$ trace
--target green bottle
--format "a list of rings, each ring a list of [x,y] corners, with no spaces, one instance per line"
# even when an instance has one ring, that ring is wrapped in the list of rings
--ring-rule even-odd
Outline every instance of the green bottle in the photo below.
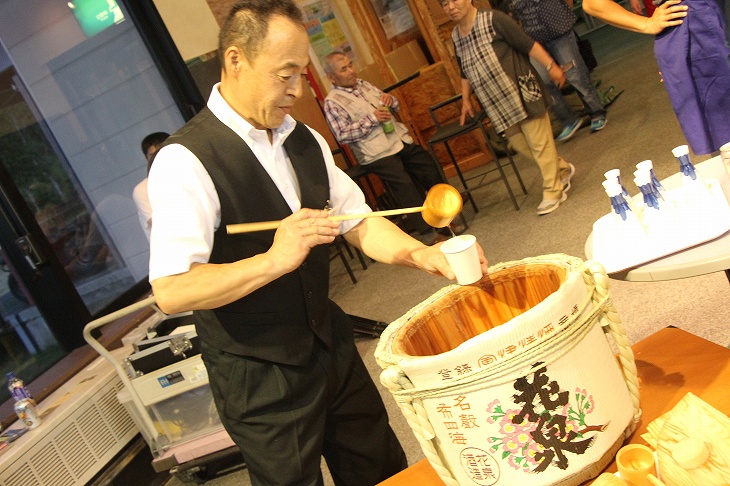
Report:
[[[394,132],[394,126],[392,118],[381,122],[381,123],[384,133],[390,133]],[[390,108],[381,104],[381,107],[386,110],[390,111]]]

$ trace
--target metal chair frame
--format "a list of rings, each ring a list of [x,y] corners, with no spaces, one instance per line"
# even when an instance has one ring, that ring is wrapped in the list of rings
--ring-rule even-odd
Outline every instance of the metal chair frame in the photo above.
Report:
[[[505,186],[516,211],[520,208],[503,167],[511,166],[524,194],[528,193],[510,151],[507,147],[506,140],[503,135],[500,136],[504,142],[504,151],[509,162],[503,164],[500,158],[496,153],[483,123],[486,117],[485,111],[479,111],[462,126],[458,120],[448,123],[442,123],[435,112],[440,109],[460,100],[463,96],[459,94],[429,107],[429,112],[435,124],[437,130],[428,142],[429,148],[434,158],[438,160],[434,148],[436,144],[443,142],[463,188],[462,195],[465,201],[469,200],[475,212],[480,211],[471,193],[476,190],[501,180]],[[449,145],[450,141],[473,131],[480,130],[484,138],[486,146],[494,160],[496,166],[473,176],[465,177]],[[499,171],[499,178],[485,181],[488,175],[495,171]],[[470,186],[467,182],[478,179],[476,185]]]

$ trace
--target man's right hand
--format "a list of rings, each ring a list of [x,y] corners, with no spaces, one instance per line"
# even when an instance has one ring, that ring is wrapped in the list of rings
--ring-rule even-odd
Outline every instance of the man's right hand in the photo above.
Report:
[[[331,243],[339,233],[339,223],[328,218],[330,213],[325,210],[302,209],[282,220],[280,225],[275,234],[273,243],[267,254],[271,259],[275,268],[275,273],[283,275],[292,271],[301,265],[313,247],[318,245]]]
[[[379,123],[381,123],[392,118],[392,115],[389,109],[384,107],[381,107],[376,109],[373,113],[373,114]]]

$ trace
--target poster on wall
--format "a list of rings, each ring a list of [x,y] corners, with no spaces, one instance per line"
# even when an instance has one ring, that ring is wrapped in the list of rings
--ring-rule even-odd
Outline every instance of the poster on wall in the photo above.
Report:
[[[387,38],[391,39],[412,29],[416,28],[416,24],[409,6],[406,0],[371,0],[375,12],[379,19]]]
[[[346,53],[354,60],[354,52],[333,10],[329,0],[319,0],[302,5],[305,18],[306,26],[311,46],[321,63],[325,56],[334,50],[340,50]]]

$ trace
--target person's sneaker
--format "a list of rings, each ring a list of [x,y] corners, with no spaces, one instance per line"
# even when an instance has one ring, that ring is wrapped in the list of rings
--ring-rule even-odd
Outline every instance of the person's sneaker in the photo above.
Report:
[[[575,122],[566,126],[562,131],[555,139],[555,141],[560,142],[565,141],[571,138],[577,131],[582,125],[582,118],[577,118]]]
[[[568,163],[569,167],[569,172],[563,177],[561,177],[561,182],[563,185],[563,192],[564,194],[568,192],[568,191],[571,187],[571,180],[574,175],[576,170],[574,165],[570,163]]]
[[[591,132],[596,132],[602,130],[605,126],[607,122],[606,118],[595,118],[597,119],[592,119],[590,128]]]
[[[567,195],[564,191],[560,199],[543,199],[537,209],[537,215],[544,215],[553,212],[567,199]]]

